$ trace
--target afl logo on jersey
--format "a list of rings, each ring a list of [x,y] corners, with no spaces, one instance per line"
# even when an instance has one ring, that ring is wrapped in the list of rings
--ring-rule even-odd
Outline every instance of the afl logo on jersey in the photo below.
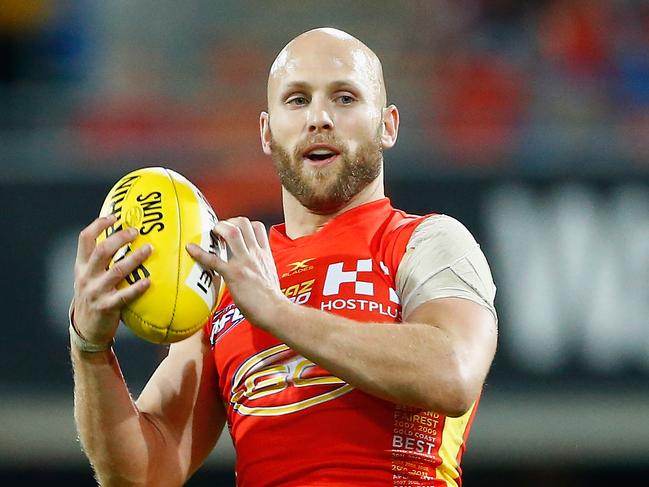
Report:
[[[210,342],[212,349],[219,339],[232,328],[243,321],[244,317],[238,308],[233,304],[231,304],[216,313],[212,319],[212,327],[210,335]]]
[[[298,355],[285,344],[281,344],[257,353],[244,362],[233,376],[230,403],[234,410],[239,414],[253,416],[277,416],[297,412],[337,398],[353,390],[351,386],[302,356]]]

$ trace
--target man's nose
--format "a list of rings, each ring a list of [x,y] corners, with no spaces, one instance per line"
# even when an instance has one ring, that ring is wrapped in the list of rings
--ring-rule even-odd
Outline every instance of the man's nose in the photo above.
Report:
[[[311,133],[323,131],[328,131],[332,130],[334,126],[333,119],[326,105],[326,102],[315,99],[313,99],[309,107],[308,131]]]

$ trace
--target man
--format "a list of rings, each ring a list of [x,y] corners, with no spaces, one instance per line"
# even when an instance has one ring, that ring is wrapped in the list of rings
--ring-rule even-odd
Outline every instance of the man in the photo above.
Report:
[[[228,288],[206,330],[172,346],[136,402],[131,399],[111,346],[122,306],[147,291],[147,279],[119,291],[114,286],[153,251],[144,247],[123,260],[118,269],[105,270],[113,253],[137,236],[124,229],[96,246],[94,238],[115,221],[109,218],[98,219],[80,233],[76,272],[71,351],[75,376],[75,417],[82,443],[102,485],[182,485],[208,456],[227,421],[237,452],[237,483],[242,486],[283,485],[316,486],[398,486],[461,485],[459,462],[476,405],[496,348],[495,290],[487,264],[475,240],[460,223],[446,216],[415,217],[393,209],[383,192],[382,151],[395,145],[399,124],[398,108],[387,104],[381,66],[375,54],[354,37],[334,29],[314,29],[295,38],[277,56],[268,78],[268,111],[260,114],[261,147],[275,161],[282,185],[285,224],[272,228],[269,240],[263,225],[241,217],[219,222],[213,230],[231,248],[228,263],[192,245],[187,250],[197,261],[221,274]]]

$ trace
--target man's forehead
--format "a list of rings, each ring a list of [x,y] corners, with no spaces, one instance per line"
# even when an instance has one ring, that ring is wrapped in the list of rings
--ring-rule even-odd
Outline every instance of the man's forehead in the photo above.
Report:
[[[271,72],[270,79],[279,85],[283,85],[295,81],[306,75],[316,76],[321,79],[332,78],[337,78],[346,73],[350,76],[361,79],[365,78],[369,81],[376,81],[377,77],[374,66],[364,53],[356,49],[339,52],[316,48],[310,51],[286,51],[285,59]]]
[[[329,55],[335,55],[335,53],[344,53],[354,47],[365,47],[368,51],[369,49],[358,40],[345,32],[331,28],[321,28],[308,31],[298,36],[289,42],[282,50],[275,60],[271,68],[271,75],[276,71],[284,68],[291,63],[291,60],[301,55],[313,55],[317,53],[322,56]]]
[[[292,41],[282,50],[275,60],[270,70],[268,84],[269,95],[290,82],[303,81],[299,78],[308,75],[316,76],[324,79],[328,78],[337,79],[346,72],[354,80],[363,84],[367,83],[370,90],[376,90],[380,93],[383,89],[383,85],[381,65],[375,54],[360,41],[346,33],[332,29],[319,29],[302,34]]]

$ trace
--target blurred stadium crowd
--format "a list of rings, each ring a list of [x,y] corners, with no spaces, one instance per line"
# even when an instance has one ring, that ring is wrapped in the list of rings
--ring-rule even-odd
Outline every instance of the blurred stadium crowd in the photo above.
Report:
[[[257,113],[264,108],[265,73],[275,54],[292,35],[315,25],[336,25],[362,38],[383,58],[390,98],[402,109],[403,135],[399,150],[411,162],[397,171],[427,170],[444,171],[615,171],[632,168],[646,169],[649,149],[649,3],[639,0],[413,0],[404,5],[391,1],[318,2],[283,1],[278,9],[265,2],[195,1],[179,5],[171,0],[141,1],[4,0],[0,14],[0,97],[3,107],[0,128],[3,158],[25,161],[17,171],[23,176],[52,172],[121,170],[144,160],[174,161],[193,174],[209,176],[216,166],[220,174],[249,172],[265,177],[257,139]]]

